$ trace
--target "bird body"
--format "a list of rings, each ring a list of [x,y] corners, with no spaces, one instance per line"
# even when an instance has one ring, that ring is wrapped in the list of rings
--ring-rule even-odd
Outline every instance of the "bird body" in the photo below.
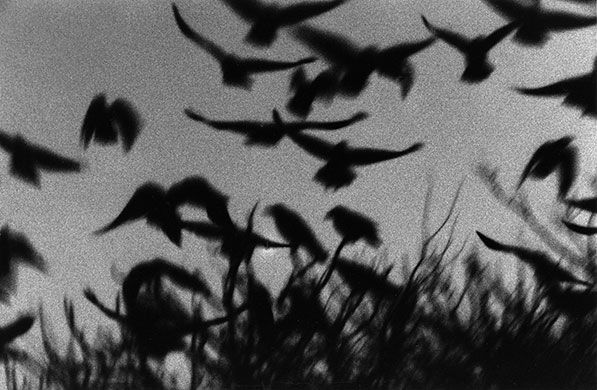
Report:
[[[303,118],[307,117],[311,111],[314,101],[320,99],[329,103],[339,91],[340,80],[337,69],[332,68],[322,71],[313,80],[308,80],[302,67],[296,70],[291,77],[290,90],[295,92],[285,107],[295,115]]]
[[[79,172],[82,168],[82,164],[75,160],[60,155],[50,150],[40,146],[32,144],[19,134],[11,135],[0,130],[0,147],[11,155],[10,166],[10,173],[26,182],[40,188],[39,170],[61,172]]]
[[[381,244],[376,223],[366,216],[347,207],[340,205],[334,207],[326,213],[325,219],[331,219],[334,227],[346,243],[354,243],[362,239],[372,246],[377,247]]]
[[[314,62],[315,58],[310,57],[295,61],[279,61],[256,58],[242,58],[234,54],[227,52],[218,46],[212,41],[202,36],[191,28],[184,20],[180,14],[175,4],[172,4],[172,8],[177,25],[182,34],[187,38],[206,51],[219,62],[222,73],[223,84],[227,85],[250,89],[253,82],[251,75],[255,73],[272,72],[280,71],[290,69],[308,63]]]

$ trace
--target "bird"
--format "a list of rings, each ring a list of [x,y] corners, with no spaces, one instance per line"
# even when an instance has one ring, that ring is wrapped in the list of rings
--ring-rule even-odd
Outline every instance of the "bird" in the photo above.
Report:
[[[25,234],[11,229],[8,225],[4,225],[0,230],[0,301],[7,301],[16,288],[16,284],[17,276],[15,270],[15,264],[23,264],[31,267],[43,273],[47,273],[47,265],[43,257],[33,245]]]
[[[245,40],[257,46],[270,46],[274,41],[277,35],[277,30],[281,27],[300,23],[306,20],[330,11],[346,2],[348,0],[312,1],[303,1],[297,2],[291,5],[283,6],[276,4],[262,2],[258,0],[223,0],[223,2],[245,20],[251,23],[251,28]]]
[[[558,282],[566,282],[590,286],[593,284],[577,277],[557,263],[552,260],[548,255],[542,252],[518,246],[503,244],[486,236],[478,231],[476,231],[477,235],[486,246],[490,249],[506,253],[510,253],[529,265],[534,269],[535,273],[540,280],[548,285]]]
[[[80,172],[84,165],[80,162],[60,155],[44,147],[36,145],[28,141],[21,134],[12,135],[0,130],[0,147],[11,155],[10,164],[10,174],[40,189],[40,170],[58,172]]]
[[[428,38],[420,41],[399,43],[385,49],[379,49],[373,46],[361,48],[341,35],[306,25],[302,25],[293,29],[294,37],[325,58],[337,71],[341,72],[339,91],[348,96],[356,96],[362,92],[366,86],[370,75],[375,72],[400,84],[402,88],[402,97],[405,98],[410,90],[414,76],[414,70],[408,59],[413,55],[428,47],[435,41],[435,37]]]
[[[298,117],[305,118],[310,114],[314,100],[323,100],[329,104],[339,91],[340,75],[338,71],[332,67],[322,71],[314,78],[310,81],[307,77],[304,68],[300,67],[292,73],[290,83],[290,90],[293,94],[286,106],[287,110]]]
[[[540,0],[532,0],[530,5],[516,0],[484,0],[485,3],[506,19],[520,22],[520,26],[514,36],[514,40],[521,45],[542,46],[548,39],[550,32],[558,32],[587,27],[597,23],[597,17],[557,10],[547,10],[542,7]]]
[[[550,304],[559,310],[573,317],[583,317],[592,313],[594,314],[597,307],[597,291],[589,288],[581,289],[564,288],[557,284],[546,288],[546,294]]]
[[[294,254],[301,247],[307,251],[315,263],[322,263],[328,258],[328,252],[317,238],[314,232],[303,217],[299,213],[282,203],[277,203],[269,206],[264,209],[264,214],[272,217],[276,227],[282,238],[292,245],[291,250]]]
[[[587,236],[597,235],[597,227],[585,226],[580,225],[564,220],[562,220],[563,224],[571,231],[576,233],[579,234]]]
[[[462,81],[470,83],[480,82],[488,78],[494,69],[493,65],[488,62],[488,52],[496,45],[500,42],[518,26],[518,21],[511,22],[499,28],[486,36],[480,35],[472,39],[467,38],[460,34],[446,29],[435,27],[423,16],[421,16],[424,24],[428,30],[438,38],[444,41],[458,50],[465,56],[466,67],[461,77]]]
[[[335,265],[335,270],[348,285],[355,291],[368,291],[375,295],[386,297],[398,297],[404,289],[404,287],[393,283],[388,280],[388,276],[391,270],[391,267],[381,272],[368,265],[341,257],[339,257]]]
[[[15,339],[23,335],[29,331],[35,322],[35,318],[29,314],[25,314],[8,324],[0,327],[0,350],[4,350],[5,347]]]
[[[207,125],[218,130],[222,130],[229,131],[245,135],[246,139],[245,144],[249,146],[254,145],[269,147],[277,145],[282,138],[288,133],[294,133],[306,130],[324,130],[331,131],[340,129],[367,118],[368,114],[364,112],[359,112],[347,119],[334,121],[304,121],[284,122],[279,112],[275,109],[272,112],[272,121],[253,121],[249,120],[229,121],[210,120],[195,110],[188,108],[184,111],[189,118]]]
[[[86,112],[80,132],[80,140],[86,150],[93,139],[100,144],[114,144],[118,142],[118,138],[121,138],[123,148],[125,152],[129,152],[131,149],[143,126],[140,115],[134,106],[126,100],[121,98],[117,98],[108,106],[105,93],[100,93],[93,98]]]
[[[313,57],[306,58],[293,62],[283,61],[279,61],[257,58],[243,58],[226,51],[218,46],[210,40],[202,36],[191,28],[182,18],[176,5],[172,3],[172,8],[177,25],[184,36],[206,51],[219,62],[222,73],[223,83],[226,85],[238,87],[246,89],[250,89],[253,83],[252,74],[257,73],[282,71],[313,62],[317,59]]]
[[[589,198],[571,199],[566,199],[565,202],[567,206],[575,208],[597,214],[597,197],[587,197]]]
[[[337,205],[328,211],[325,215],[324,219],[331,219],[335,229],[347,243],[355,243],[363,238],[370,246],[378,247],[381,243],[377,227],[377,223],[366,216],[345,206]]]
[[[540,179],[544,179],[557,170],[559,174],[559,197],[564,198],[571,188],[576,175],[577,166],[576,155],[576,150],[571,144],[575,138],[571,136],[565,136],[555,140],[550,140],[541,145],[533,154],[524,169],[519,180],[517,187],[519,189],[527,178]]]
[[[305,134],[300,133],[298,134],[288,134],[289,138],[297,145],[308,153],[326,162],[324,166],[318,170],[314,178],[315,181],[321,183],[326,189],[331,188],[335,191],[342,187],[350,185],[356,177],[356,173],[352,170],[353,166],[374,164],[384,161],[401,157],[419,150],[424,146],[422,143],[416,143],[406,149],[400,151],[370,148],[364,147],[360,148],[350,147],[347,141],[342,141],[336,144],[330,143],[322,139]]]
[[[181,246],[181,236],[182,222],[177,208],[187,205],[203,208],[212,222],[222,225],[233,224],[227,207],[228,198],[213,187],[205,178],[198,176],[190,176],[174,184],[167,190],[159,184],[149,181],[137,188],[121,212],[114,220],[103,227],[95,231],[95,235],[100,235],[112,230],[126,223],[145,218],[148,224],[160,230],[177,246]]]
[[[591,72],[584,74],[563,79],[544,86],[533,88],[514,88],[521,94],[533,96],[555,97],[564,96],[563,104],[569,106],[579,108],[582,112],[582,116],[588,115],[593,117],[597,116],[597,57],[594,60],[593,69]]]

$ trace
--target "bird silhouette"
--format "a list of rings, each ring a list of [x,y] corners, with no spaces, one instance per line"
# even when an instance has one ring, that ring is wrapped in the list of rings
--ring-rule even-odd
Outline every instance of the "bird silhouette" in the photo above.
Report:
[[[17,338],[23,335],[29,331],[33,325],[35,321],[34,317],[30,315],[22,315],[12,322],[6,325],[0,327],[0,350],[3,350],[6,346]]]
[[[298,213],[282,203],[277,203],[264,208],[264,214],[271,216],[274,220],[275,225],[279,233],[287,242],[291,244],[293,253],[296,253],[297,249],[301,247],[307,251],[315,262],[321,263],[325,261],[328,256],[328,252],[320,242],[313,231],[303,217]]]
[[[397,285],[388,280],[388,275],[392,268],[385,269],[382,273],[368,265],[340,257],[335,264],[335,270],[341,277],[351,288],[352,290],[361,292],[368,291],[374,294],[385,297],[398,297],[403,290],[403,286]]]
[[[527,178],[540,179],[544,179],[552,173],[557,170],[559,174],[559,195],[562,199],[569,191],[576,175],[576,150],[570,143],[575,139],[570,136],[566,136],[559,139],[546,142],[539,147],[530,158],[521,175],[517,188],[520,188]]]
[[[566,288],[563,287],[558,284],[546,288],[546,293],[549,303],[557,309],[573,317],[583,317],[593,313],[594,314],[597,307],[597,291],[589,288],[580,289]]]
[[[503,244],[490,238],[478,231],[477,234],[486,247],[493,250],[512,254],[529,265],[534,269],[535,273],[540,280],[548,285],[558,282],[568,282],[590,286],[593,284],[577,277],[554,261],[545,253],[518,246]]]
[[[184,112],[189,118],[207,125],[218,130],[222,130],[229,131],[245,135],[246,139],[245,144],[249,146],[253,145],[257,145],[269,147],[277,145],[282,138],[288,133],[294,133],[305,130],[324,130],[331,131],[341,129],[359,121],[364,120],[368,115],[364,112],[359,112],[348,119],[335,121],[316,121],[284,122],[276,108],[272,112],[272,121],[221,121],[209,119],[194,110],[187,108]]]
[[[542,7],[540,0],[532,0],[530,4],[515,0],[484,0],[488,5],[505,18],[512,21],[517,21],[521,24],[514,36],[515,41],[524,45],[532,45],[539,46],[544,44],[548,39],[549,32],[559,32],[591,26],[597,23],[595,16],[589,16],[557,10],[547,10]]]
[[[592,198],[570,199],[566,199],[565,202],[567,206],[575,208],[597,214],[597,197],[590,197]]]
[[[324,219],[331,219],[334,227],[343,239],[348,243],[353,243],[363,239],[372,246],[377,247],[381,244],[376,223],[366,216],[353,210],[341,205],[337,205],[327,212]]]
[[[327,12],[337,7],[348,0],[312,1],[303,1],[285,6],[269,3],[264,3],[257,0],[223,0],[225,4],[237,13],[241,18],[253,24],[246,38],[247,41],[258,46],[268,46],[272,44],[276,37],[277,31],[280,27],[293,25]]]
[[[15,292],[17,276],[15,269],[15,264],[23,264],[31,267],[43,273],[47,273],[47,266],[45,261],[41,254],[36,250],[25,234],[10,229],[7,224],[0,229],[0,301],[7,301],[11,295]]]
[[[147,182],[139,187],[134,193],[119,215],[111,222],[104,227],[96,231],[95,234],[103,234],[126,223],[145,218],[148,224],[160,230],[176,245],[181,246],[181,235],[182,223],[177,209],[182,206],[187,205],[204,208],[211,221],[220,225],[228,225],[232,223],[227,207],[228,198],[215,189],[205,178],[198,176],[190,176],[172,185],[169,190],[154,182]]]
[[[299,133],[297,134],[289,134],[289,136],[297,145],[308,153],[326,162],[324,166],[317,171],[314,180],[320,183],[326,188],[330,188],[336,190],[342,187],[350,185],[356,177],[356,173],[352,170],[352,166],[367,165],[373,164],[407,155],[416,151],[423,147],[423,143],[417,143],[406,149],[401,151],[367,148],[358,148],[350,147],[346,141],[342,141],[336,144],[333,144],[316,137],[305,134]]]
[[[130,151],[143,126],[142,121],[139,114],[130,102],[120,98],[115,100],[112,104],[108,105],[105,94],[102,93],[95,96],[92,100],[85,115],[81,129],[80,136],[81,142],[86,150],[93,139],[100,144],[114,144],[121,138],[123,147],[125,152]]]
[[[402,97],[406,97],[412,85],[414,77],[414,70],[408,59],[413,55],[426,48],[434,42],[435,38],[430,38],[415,42],[400,43],[381,50],[373,46],[360,48],[345,37],[338,34],[318,29],[310,26],[305,25],[296,27],[293,33],[296,38],[321,55],[330,63],[341,72],[340,83],[340,91],[349,96],[355,96],[362,92],[366,86],[370,75],[375,72],[400,84],[402,88]]]
[[[471,39],[467,38],[462,35],[446,29],[435,27],[422,15],[423,22],[427,29],[437,37],[455,48],[464,55],[466,64],[465,69],[461,77],[462,81],[471,83],[480,82],[488,78],[495,68],[487,60],[489,51],[500,42],[518,26],[518,21],[512,22],[496,30],[487,36],[481,35]]]
[[[583,115],[597,116],[597,101],[596,96],[597,92],[597,56],[594,61],[593,69],[590,73],[564,79],[551,84],[535,88],[516,88],[517,91],[525,95],[535,96],[554,97],[564,96],[563,104],[581,109]]]
[[[276,61],[258,58],[242,58],[234,54],[227,52],[208,39],[202,36],[192,29],[182,18],[175,4],[172,4],[172,8],[176,22],[182,34],[206,51],[220,63],[224,84],[249,89],[251,88],[253,81],[251,75],[255,73],[272,72],[280,71],[290,69],[308,63],[314,62],[316,59],[312,57],[292,62],[282,61]]]
[[[82,164],[75,160],[60,155],[50,150],[40,146],[32,144],[19,134],[12,135],[0,130],[0,147],[11,155],[10,166],[10,174],[16,177],[39,188],[40,186],[40,170],[58,172],[79,172],[82,168]]]
[[[597,227],[585,226],[580,225],[564,220],[562,220],[563,224],[571,231],[576,233],[579,234],[587,236],[597,235]]]
[[[301,67],[294,71],[291,77],[290,90],[293,94],[286,106],[289,112],[302,118],[307,117],[311,111],[314,100],[323,100],[329,104],[339,91],[340,83],[340,74],[336,69],[332,68],[327,69],[319,73],[314,79],[310,80],[307,77],[303,67]]]

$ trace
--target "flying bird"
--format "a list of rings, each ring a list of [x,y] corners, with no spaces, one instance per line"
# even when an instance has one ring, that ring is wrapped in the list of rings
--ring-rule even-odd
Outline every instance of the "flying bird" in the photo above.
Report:
[[[82,164],[75,160],[60,155],[50,150],[27,141],[21,134],[12,135],[0,130],[0,147],[11,155],[10,166],[10,174],[16,177],[39,188],[40,186],[40,170],[56,172],[79,172],[82,168]]]
[[[423,147],[423,143],[417,143],[404,150],[399,151],[369,148],[358,148],[350,147],[346,141],[342,141],[336,144],[333,144],[316,137],[300,133],[298,134],[289,134],[289,136],[297,145],[308,153],[326,162],[324,166],[317,171],[314,180],[320,183],[326,188],[331,188],[336,190],[342,187],[350,185],[356,177],[356,173],[352,170],[353,166],[365,165],[369,165],[404,156],[417,151]]]
[[[15,339],[23,335],[29,331],[33,325],[35,321],[34,317],[30,315],[23,315],[18,318],[12,322],[4,326],[0,326],[0,350],[2,350],[6,345],[10,343]]]
[[[0,229],[0,301],[6,301],[14,291],[16,287],[16,278],[15,265],[21,263],[31,267],[43,273],[47,273],[47,266],[45,261],[41,254],[36,250],[25,234],[10,229],[7,224]]]
[[[530,4],[516,0],[484,0],[488,5],[505,18],[511,21],[517,21],[521,24],[514,36],[515,41],[524,45],[529,45],[542,46],[548,39],[549,32],[559,32],[591,26],[597,23],[597,17],[557,10],[547,10],[542,7],[540,0],[532,0]]]
[[[251,88],[253,81],[251,75],[255,73],[272,72],[285,70],[315,61],[316,59],[312,57],[292,62],[282,61],[276,61],[258,58],[242,58],[234,54],[227,52],[208,39],[202,36],[192,29],[182,18],[175,4],[172,5],[175,20],[182,34],[206,51],[220,63],[224,84],[249,89]]]
[[[565,200],[565,203],[570,207],[576,208],[582,210],[587,211],[591,213],[597,214],[597,197],[591,197],[593,198],[570,199]]]
[[[434,37],[420,41],[400,43],[384,49],[379,49],[373,46],[361,48],[341,35],[304,25],[295,28],[293,34],[297,39],[322,56],[334,67],[341,71],[340,86],[340,91],[349,96],[355,96],[362,92],[366,86],[370,75],[375,72],[400,84],[402,89],[402,98],[406,97],[412,85],[414,77],[414,70],[409,61],[409,57],[428,47],[435,41]]]
[[[557,263],[550,259],[548,255],[540,251],[533,250],[518,246],[503,244],[488,237],[477,231],[477,235],[488,248],[493,250],[512,254],[533,268],[538,278],[551,285],[555,282],[568,282],[590,286],[593,284],[577,277]]]
[[[246,139],[245,144],[248,145],[275,146],[288,133],[296,133],[305,130],[324,130],[331,131],[340,129],[367,118],[368,114],[364,112],[359,112],[347,119],[334,121],[304,121],[284,122],[276,108],[272,112],[272,121],[252,121],[248,120],[240,121],[221,121],[209,119],[194,110],[187,108],[184,112],[190,118],[194,120],[205,124],[215,129],[233,132],[245,135]]]
[[[108,106],[105,94],[102,93],[95,96],[92,100],[85,115],[80,134],[80,138],[84,148],[87,149],[91,141],[95,139],[98,144],[114,144],[118,142],[118,138],[120,137],[125,152],[130,151],[143,126],[140,115],[132,104],[124,99],[118,98]]]
[[[172,185],[169,190],[154,182],[147,182],[139,187],[134,193],[119,215],[111,222],[104,227],[96,231],[95,234],[103,234],[122,225],[142,218],[146,219],[148,224],[160,230],[176,245],[181,246],[181,235],[182,223],[177,209],[182,206],[187,205],[203,208],[212,222],[222,225],[227,225],[232,223],[227,207],[228,197],[216,190],[205,178],[198,176],[191,176]]]
[[[347,243],[354,243],[362,239],[372,246],[377,247],[381,244],[376,223],[366,216],[344,206],[339,205],[334,207],[325,214],[325,219],[331,219],[334,227],[337,231]]]
[[[449,30],[433,26],[423,15],[422,17],[423,22],[427,29],[437,37],[455,48],[464,55],[466,64],[465,69],[461,77],[462,81],[471,83],[480,82],[488,78],[494,69],[493,65],[488,62],[488,54],[491,49],[500,42],[518,26],[518,21],[512,22],[496,30],[487,36],[481,35],[471,39]]]
[[[237,13],[242,18],[252,24],[251,28],[246,38],[247,41],[258,46],[268,46],[272,44],[276,37],[277,31],[280,27],[293,25],[327,12],[337,7],[348,0],[312,1],[302,1],[289,5],[285,6],[269,3],[265,3],[258,0],[223,0],[225,4]]]
[[[290,90],[293,94],[286,106],[289,112],[302,118],[307,117],[311,111],[313,103],[317,100],[323,100],[329,104],[339,91],[340,75],[337,69],[331,68],[324,70],[311,80],[308,79],[302,66],[293,72],[290,83]]]
[[[588,236],[597,235],[597,227],[586,226],[580,225],[564,220],[562,220],[563,223],[569,230],[578,234]]]
[[[576,175],[576,149],[570,144],[575,139],[570,136],[566,136],[559,139],[546,142],[539,147],[530,158],[521,175],[517,188],[520,188],[527,178],[540,179],[544,179],[557,170],[559,174],[559,195],[561,199],[568,193],[572,185]]]
[[[310,255],[314,262],[322,263],[327,259],[328,253],[304,218],[298,213],[282,203],[277,203],[264,208],[264,214],[271,216],[274,220],[275,225],[279,233],[288,243],[292,245],[292,250],[295,254],[297,249],[301,247],[305,249]]]
[[[597,56],[594,61],[593,70],[585,74],[564,79],[541,87],[531,88],[516,88],[517,91],[525,95],[551,97],[564,97],[563,104],[581,109],[583,115],[597,116]]]

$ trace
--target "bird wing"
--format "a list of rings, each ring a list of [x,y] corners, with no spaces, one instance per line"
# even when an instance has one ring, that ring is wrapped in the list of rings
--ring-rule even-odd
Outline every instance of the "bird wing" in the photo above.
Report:
[[[0,147],[6,151],[8,152],[12,152],[13,138],[13,136],[5,132],[0,129]]]
[[[283,25],[294,24],[319,15],[329,11],[344,3],[347,0],[336,0],[332,1],[309,1],[311,2],[304,1],[282,8],[277,12],[278,18],[278,24]]]
[[[561,162],[565,150],[574,139],[571,137],[563,137],[557,140],[545,142],[535,151],[529,160],[522,173],[518,185],[518,189],[529,176],[530,176],[542,179],[550,175],[558,166]]]
[[[123,141],[125,151],[129,151],[132,147],[142,127],[142,121],[138,112],[131,103],[123,99],[116,99],[111,105],[109,110],[112,122],[116,124]]]
[[[202,36],[192,29],[184,20],[181,16],[176,5],[172,3],[172,8],[177,25],[182,34],[189,39],[212,55],[212,56],[221,61],[225,57],[227,56],[227,53],[212,41]]]
[[[597,23],[597,18],[594,16],[583,15],[557,10],[543,10],[538,16],[541,23],[551,30],[565,30],[586,27],[593,25]]]
[[[67,157],[62,156],[46,148],[40,146],[29,144],[28,146],[30,150],[30,155],[32,159],[41,169],[53,171],[66,172],[79,172],[82,168],[81,162]]]
[[[529,9],[529,8],[523,5],[517,1],[511,0],[482,0],[497,12],[508,19],[517,19],[523,16]]]
[[[526,95],[539,96],[555,96],[567,94],[570,92],[583,88],[590,82],[591,75],[588,74],[561,80],[551,84],[540,87],[532,88],[515,88],[518,92]]]
[[[361,49],[342,35],[322,30],[307,25],[298,27],[293,30],[293,34],[296,38],[316,52],[324,57],[330,62],[343,66],[354,62]]]
[[[400,157],[417,151],[423,147],[423,143],[417,143],[408,148],[400,151],[369,148],[354,148],[347,151],[346,160],[352,165],[367,165],[376,163]]]
[[[487,36],[483,40],[483,45],[486,51],[488,51],[500,42],[505,38],[520,25],[518,21],[513,21],[499,28]]]
[[[152,183],[147,183],[135,190],[132,196],[123,209],[115,219],[106,226],[94,232],[97,234],[102,234],[115,228],[127,222],[130,222],[143,217],[154,207],[160,207],[163,205],[154,205],[155,201],[152,193],[159,190],[157,185]]]
[[[255,233],[251,235],[252,239],[257,246],[259,246],[267,248],[287,248],[292,246],[291,244],[287,243],[279,242],[271,240],[262,236],[258,234]]]
[[[5,241],[8,245],[11,257],[24,261],[41,272],[47,272],[47,265],[42,255],[36,250],[27,236],[23,233],[14,231],[6,226],[0,231],[0,240]]]
[[[572,199],[566,200],[566,204],[570,207],[572,207],[587,211],[591,213],[597,214],[597,197],[591,197],[593,198]]]
[[[436,27],[429,22],[424,16],[421,16],[423,22],[427,29],[437,37],[441,39],[457,49],[462,52],[466,52],[470,45],[470,40],[462,35],[451,31],[446,29]]]
[[[258,19],[266,13],[271,8],[256,0],[222,0],[224,3],[226,5],[235,12],[242,18],[249,21],[253,21]]]
[[[362,111],[357,113],[351,117],[347,119],[334,121],[304,121],[300,122],[288,123],[287,126],[291,127],[294,131],[306,129],[321,130],[337,130],[351,125],[355,123],[363,120],[368,117],[368,113]]]
[[[563,224],[570,230],[578,234],[589,236],[593,235],[597,235],[597,227],[594,227],[584,226],[576,224],[562,220]]]
[[[284,70],[299,66],[316,61],[316,57],[309,57],[296,61],[288,61],[272,60],[260,58],[242,58],[242,65],[245,70],[250,73],[269,72]]]
[[[335,145],[316,137],[305,134],[299,133],[294,134],[290,134],[288,135],[292,140],[297,145],[308,153],[316,157],[326,161],[331,158]]]
[[[435,42],[436,38],[432,37],[427,39],[419,41],[413,42],[405,42],[394,45],[385,49],[380,52],[380,55],[384,57],[384,62],[402,61],[408,57],[417,53],[428,47]]]
[[[84,117],[80,132],[80,139],[84,148],[87,148],[103,116],[107,114],[106,112],[107,106],[105,94],[102,93],[95,96],[90,103]]]
[[[35,320],[33,316],[29,315],[23,315],[11,323],[7,325],[0,328],[0,348],[8,344],[18,337],[26,333],[33,325]]]
[[[261,121],[228,121],[212,120],[207,118],[198,112],[190,108],[183,110],[188,117],[194,120],[205,124],[213,128],[220,130],[224,130],[242,134],[250,134],[256,131],[261,131],[270,123]]]
[[[558,193],[560,198],[563,199],[567,195],[569,191],[572,186],[577,174],[577,150],[573,147],[569,146],[564,149],[561,155],[558,170],[559,168],[559,189]]]

